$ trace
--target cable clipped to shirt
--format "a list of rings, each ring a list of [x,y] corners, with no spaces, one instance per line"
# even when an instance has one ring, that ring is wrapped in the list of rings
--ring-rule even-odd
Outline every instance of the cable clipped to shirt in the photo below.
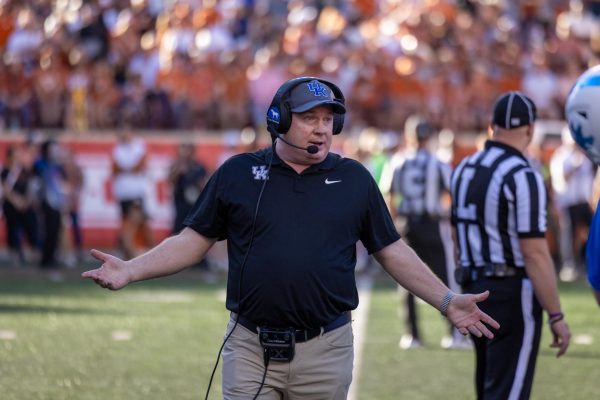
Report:
[[[225,338],[218,352],[217,358],[211,374],[205,397],[205,400],[208,400],[209,394],[217,367],[223,350],[225,345],[235,330],[238,324],[239,317],[242,311],[242,296],[241,296],[243,276],[244,271],[250,251],[253,245],[255,232],[255,227],[262,196],[267,183],[274,156],[275,149],[273,143],[272,151],[267,170],[267,179],[264,180],[257,199],[251,227],[250,240],[240,268],[240,276],[238,288],[238,311],[236,314],[235,322],[231,330]],[[260,393],[264,384],[266,378],[268,359],[265,357],[265,368],[261,384],[254,398],[255,400]]]

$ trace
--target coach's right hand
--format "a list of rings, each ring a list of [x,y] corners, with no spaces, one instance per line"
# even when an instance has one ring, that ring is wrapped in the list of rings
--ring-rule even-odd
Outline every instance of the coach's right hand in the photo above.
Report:
[[[570,342],[571,335],[570,330],[567,324],[564,320],[560,320],[551,324],[550,327],[553,336],[553,340],[550,346],[554,348],[558,348],[557,358],[561,356],[566,352]]]
[[[81,276],[84,278],[89,278],[93,279],[95,283],[104,288],[112,290],[118,290],[124,287],[132,281],[132,277],[130,268],[127,262],[117,257],[102,252],[92,248],[91,255],[104,263],[99,268],[83,272]]]

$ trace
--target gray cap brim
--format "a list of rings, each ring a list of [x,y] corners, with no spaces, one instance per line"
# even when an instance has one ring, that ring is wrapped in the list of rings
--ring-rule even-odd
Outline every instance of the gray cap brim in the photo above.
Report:
[[[333,106],[334,113],[341,114],[345,114],[346,110],[345,106],[341,103],[337,101],[333,100],[316,100],[301,105],[290,110],[295,113],[300,113],[305,112],[314,108],[321,105],[329,105]]]

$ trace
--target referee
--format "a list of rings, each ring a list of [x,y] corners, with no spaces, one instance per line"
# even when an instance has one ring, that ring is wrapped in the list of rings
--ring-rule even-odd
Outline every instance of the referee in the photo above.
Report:
[[[452,208],[451,219],[458,248],[459,264],[456,276],[465,293],[475,293],[487,289],[491,293],[487,302],[482,304],[482,309],[498,321],[501,327],[493,339],[473,337],[476,353],[476,387],[478,399],[528,399],[531,391],[542,326],[542,310],[547,310],[549,326],[553,337],[551,347],[558,348],[557,358],[565,353],[569,344],[570,332],[561,310],[554,269],[545,237],[547,196],[541,176],[533,169],[522,153],[532,140],[536,108],[531,99],[518,92],[508,92],[499,97],[495,105],[490,129],[491,139],[486,142],[483,150],[464,159],[454,171],[451,181]]]
[[[404,238],[418,255],[444,283],[454,290],[451,284],[456,286],[452,273],[455,268],[452,252],[451,235],[449,223],[449,186],[451,167],[435,156],[430,150],[431,140],[435,133],[433,126],[425,120],[415,115],[407,119],[404,132],[408,147],[403,153],[402,161],[394,167],[388,197],[391,214],[397,222]],[[403,350],[422,346],[422,338],[418,323],[418,317],[415,296],[409,292],[401,291],[406,294],[405,300],[407,333],[402,336],[399,345]],[[449,336],[444,337],[442,345],[446,347],[454,347],[467,342],[456,330],[456,341],[452,337],[452,325],[448,324]]]

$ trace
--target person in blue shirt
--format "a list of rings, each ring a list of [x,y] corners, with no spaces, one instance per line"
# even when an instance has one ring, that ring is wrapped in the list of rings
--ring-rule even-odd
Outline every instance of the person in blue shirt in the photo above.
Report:
[[[588,280],[594,291],[595,297],[600,307],[600,252],[597,250],[600,249],[600,201],[599,201],[590,227],[587,244],[586,245],[586,261]]]
[[[600,135],[598,135],[598,127],[600,123],[597,118],[600,94],[600,65],[596,65],[583,73],[574,84],[567,98],[565,106],[565,115],[571,135],[577,144],[596,165],[600,165]],[[588,233],[588,239],[586,245],[586,265],[588,280],[594,291],[596,300],[600,306],[600,213],[599,209],[600,203],[598,203]]]

